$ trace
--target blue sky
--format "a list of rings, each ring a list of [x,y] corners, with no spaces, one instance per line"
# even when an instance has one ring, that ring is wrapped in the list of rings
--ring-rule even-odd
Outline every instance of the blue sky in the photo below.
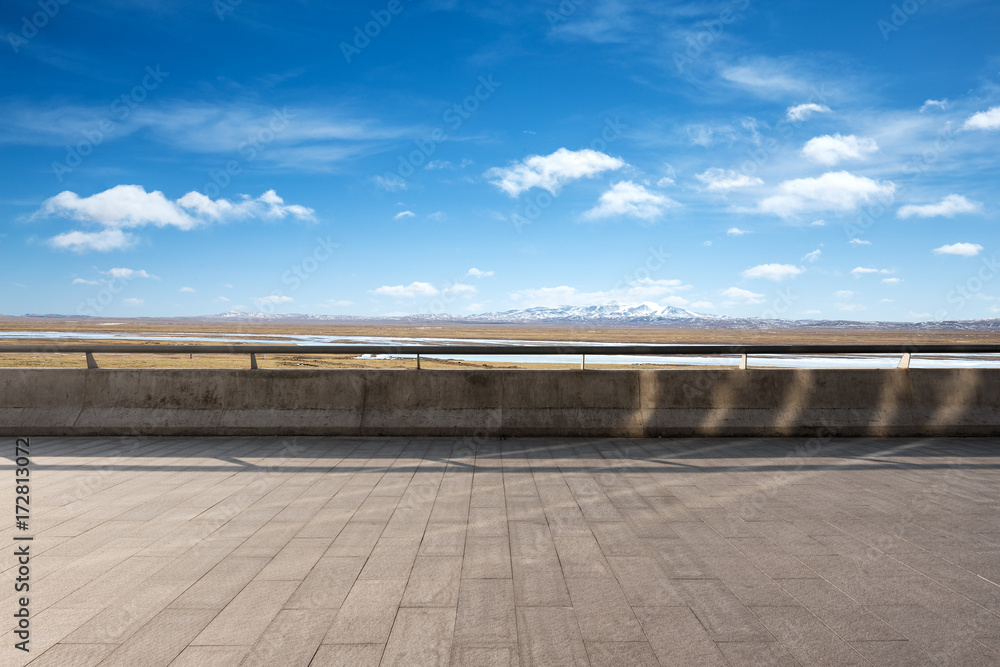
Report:
[[[6,3],[0,28],[4,87],[0,93],[2,313],[86,314],[110,317],[200,315],[230,310],[367,315],[484,312],[538,306],[649,302],[719,315],[900,320],[998,318],[1000,298],[998,165],[1000,161],[1000,6],[989,0],[809,3],[736,0],[719,2],[557,1],[516,3],[401,0],[350,3],[205,0],[194,2],[39,0]]]

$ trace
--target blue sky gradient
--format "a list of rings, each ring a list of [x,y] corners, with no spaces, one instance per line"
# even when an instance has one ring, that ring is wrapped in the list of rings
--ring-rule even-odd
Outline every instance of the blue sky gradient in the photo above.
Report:
[[[239,1],[157,2],[39,0],[7,2],[0,23],[3,87],[0,97],[2,313],[90,314],[107,317],[204,315],[228,310],[365,315],[484,312],[538,306],[652,302],[716,315],[912,321],[996,317],[1000,314],[998,165],[1000,161],[1000,5],[986,0],[815,3],[739,0],[716,2],[561,1],[513,3],[403,0],[357,3]]]

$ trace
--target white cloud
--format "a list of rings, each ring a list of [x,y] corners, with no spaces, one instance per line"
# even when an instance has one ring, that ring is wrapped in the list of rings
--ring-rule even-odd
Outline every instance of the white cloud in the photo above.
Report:
[[[423,282],[412,282],[410,285],[382,286],[371,291],[373,294],[403,298],[415,298],[421,296],[435,296],[439,294],[439,290],[429,283]]]
[[[270,304],[274,305],[292,302],[294,300],[291,296],[275,295],[270,295],[268,296],[251,298],[252,300],[259,305]]]
[[[879,269],[867,267],[856,267],[849,272],[856,277],[860,277],[862,275],[879,273],[884,274],[888,274],[892,272],[886,269]]]
[[[780,193],[767,198],[759,203],[758,210],[764,213],[772,213],[782,217],[789,217],[798,213],[816,211],[853,211],[863,204],[877,200],[892,201],[896,185],[890,181],[880,182],[844,171],[826,173],[819,177],[788,180],[781,183],[778,187]]]
[[[373,179],[374,183],[379,187],[389,192],[393,192],[407,189],[407,185],[406,181],[399,177],[390,175],[389,177],[379,176],[375,176]]]
[[[803,260],[811,262],[814,262],[818,260],[822,253],[820,249],[815,250],[810,252],[803,256]]]
[[[181,287],[178,291],[182,293],[194,293],[196,292],[195,288],[194,288],[187,286],[183,286],[185,287]]]
[[[393,220],[397,220],[409,217],[415,217],[415,213],[409,210],[405,210],[395,214]]]
[[[595,176],[607,170],[616,170],[626,165],[622,159],[589,149],[575,151],[561,148],[547,156],[531,155],[506,167],[491,168],[484,173],[491,183],[509,195],[515,197],[534,187],[542,188],[554,195],[564,184],[577,179]]]
[[[851,297],[856,293],[850,290],[839,290],[834,293],[834,297],[838,299],[846,299]]]
[[[815,103],[806,103],[793,106],[787,109],[786,116],[789,121],[796,122],[807,120],[815,113],[828,113],[832,111],[828,106]]]
[[[719,292],[724,296],[735,301],[751,304],[757,304],[762,303],[766,300],[763,294],[755,293],[749,290],[736,287],[731,287]]]
[[[774,263],[755,266],[742,272],[742,277],[753,279],[761,278],[776,281],[781,281],[787,278],[794,277],[800,274],[804,271],[801,267],[785,264],[778,264]]]
[[[446,294],[467,295],[475,294],[478,290],[472,285],[460,283],[454,283],[443,288],[442,292]]]
[[[427,219],[435,221],[440,222],[445,220],[447,216],[443,211],[435,211],[427,216]]]
[[[478,278],[492,277],[494,275],[494,271],[484,271],[474,267],[469,269],[466,275]]]
[[[951,218],[958,214],[977,212],[981,207],[980,203],[971,201],[960,195],[952,194],[943,198],[939,203],[922,205],[909,205],[901,206],[897,212],[897,217],[904,219],[915,216],[924,218],[941,216]]]
[[[943,110],[947,108],[949,103],[947,99],[943,100],[939,100],[927,99],[919,109],[920,113],[922,113],[932,108],[939,108]]]
[[[72,284],[100,285],[104,282],[97,280],[88,280],[80,278],[75,278],[72,282]]]
[[[144,300],[140,298],[129,297],[131,298],[124,298],[121,302],[125,305],[134,306],[140,306],[144,304]]]
[[[975,113],[966,120],[962,127],[963,130],[996,130],[1000,129],[1000,106],[996,106],[984,111]]]
[[[869,246],[873,244],[869,241],[856,238],[852,238],[849,242],[850,245],[859,246]]]
[[[765,182],[757,177],[752,177],[738,172],[734,170],[726,170],[719,168],[710,168],[701,174],[697,174],[696,178],[705,184],[705,191],[722,192],[732,189],[761,185]]]
[[[119,185],[99,193],[83,198],[71,191],[64,191],[45,201],[35,215],[43,217],[56,216],[87,222],[93,222],[109,228],[133,228],[152,224],[159,227],[172,226],[187,230],[196,226],[199,222],[189,215],[175,203],[170,201],[159,191],[146,192],[141,185]]]
[[[670,177],[662,177],[655,183],[659,187],[667,187],[675,184],[675,180]]]
[[[826,222],[823,220],[817,220],[810,223],[810,227],[811,226],[821,227],[826,225]]]
[[[231,300],[226,297],[222,296],[220,296],[213,299],[213,302],[223,303],[227,303]]]
[[[652,220],[661,216],[667,208],[679,206],[677,202],[666,196],[651,192],[642,186],[629,181],[622,181],[615,184],[607,191],[602,194],[597,205],[583,214],[584,218],[589,220],[618,216],[628,216],[635,217],[645,220]]]
[[[944,245],[933,250],[934,254],[939,254],[956,255],[969,257],[978,255],[983,249],[982,245],[970,243],[953,243],[955,244]]]
[[[750,231],[741,229],[737,227],[732,227],[727,230],[727,235],[734,236],[740,236],[745,235],[751,233]]]
[[[844,160],[852,159],[857,160],[863,159],[878,150],[878,146],[874,139],[852,135],[824,135],[810,139],[803,147],[802,154],[807,158],[817,163],[828,166],[832,166]]]
[[[50,245],[58,249],[65,249],[80,252],[92,250],[101,252],[126,249],[134,244],[136,240],[132,235],[124,233],[121,229],[106,229],[99,232],[92,232],[72,231],[59,234],[48,241]]]
[[[223,199],[213,200],[198,192],[190,192],[175,201],[168,200],[160,191],[147,192],[141,185],[119,185],[87,197],[81,197],[72,191],[64,191],[45,201],[33,217],[60,217],[104,227],[100,232],[86,232],[76,230],[60,234],[48,240],[52,246],[63,249],[108,251],[127,248],[136,240],[121,230],[147,226],[170,227],[187,230],[212,222],[252,217],[265,218],[283,218],[287,216],[308,220],[313,219],[313,210],[300,205],[287,205],[272,189],[254,199],[244,195],[236,202]]]
[[[790,93],[802,93],[809,89],[809,83],[796,75],[787,64],[773,59],[765,58],[757,58],[744,64],[723,69],[720,74],[723,79],[753,92],[764,97],[784,96]]]
[[[108,276],[125,280],[131,280],[136,278],[155,279],[159,280],[157,277],[144,270],[138,270],[122,267],[116,267],[100,273]]]
[[[883,283],[893,285],[901,283],[902,279],[894,277],[890,278],[885,278],[880,281]]]
[[[281,197],[272,189],[253,199],[246,195],[234,202],[224,199],[213,200],[199,192],[190,192],[176,201],[180,206],[199,215],[218,221],[249,218],[275,218],[280,219],[289,216],[305,220],[312,220],[314,211],[309,208],[298,205],[286,205]]]

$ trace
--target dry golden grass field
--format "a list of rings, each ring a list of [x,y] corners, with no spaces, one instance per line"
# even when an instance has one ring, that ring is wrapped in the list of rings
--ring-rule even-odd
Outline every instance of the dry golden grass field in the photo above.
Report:
[[[427,325],[296,323],[226,321],[212,322],[184,319],[96,319],[0,317],[0,330],[10,332],[0,342],[0,367],[86,367],[83,354],[21,353],[3,353],[3,345],[42,343],[39,339],[18,337],[16,332],[124,333],[183,337],[213,335],[232,337],[251,335],[259,342],[279,344],[289,335],[367,336],[524,341],[564,341],[669,344],[673,343],[728,344],[817,344],[1000,343],[1000,331],[909,330],[762,330],[577,327],[558,326],[464,325],[431,324]],[[96,359],[102,368],[249,368],[249,355],[213,354],[100,354]],[[289,354],[258,356],[258,367],[266,368],[415,368],[413,358],[387,359],[359,359],[350,355],[307,355]],[[422,359],[421,368],[557,368],[578,367],[578,361],[571,364],[490,362]],[[103,339],[86,339],[91,343],[130,344],[110,337]],[[68,338],[55,341],[61,343],[81,342]],[[170,341],[150,344],[178,344],[184,341]],[[601,365],[587,363],[587,368],[601,368]],[[192,340],[191,345],[211,344]]]

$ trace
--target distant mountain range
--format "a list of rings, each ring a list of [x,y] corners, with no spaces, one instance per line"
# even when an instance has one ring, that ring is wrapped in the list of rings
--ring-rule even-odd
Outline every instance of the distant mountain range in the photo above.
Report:
[[[648,303],[625,305],[612,302],[606,305],[582,306],[538,307],[462,316],[449,314],[421,314],[401,316],[358,316],[303,314],[281,314],[258,312],[231,311],[199,319],[237,319],[257,321],[290,321],[370,322],[381,321],[398,323],[435,322],[478,324],[529,324],[552,325],[585,323],[592,326],[702,328],[747,329],[885,329],[889,330],[914,329],[987,330],[1000,329],[1000,319],[957,320],[918,322],[855,321],[849,320],[798,320],[763,318],[718,316],[693,312],[685,309]]]

